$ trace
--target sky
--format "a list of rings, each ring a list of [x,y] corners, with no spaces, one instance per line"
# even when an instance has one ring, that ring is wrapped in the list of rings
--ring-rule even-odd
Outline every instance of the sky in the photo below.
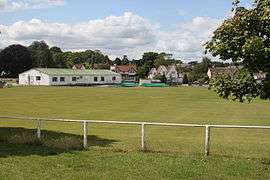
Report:
[[[79,51],[89,49],[95,50],[99,49],[111,58],[120,57],[127,54],[130,59],[139,59],[145,51],[151,51],[172,53],[175,57],[185,61],[200,60],[204,55],[203,44],[210,39],[215,29],[227,18],[231,17],[232,0],[0,0],[0,48],[6,47],[12,44],[20,44],[28,46],[34,41],[44,40],[51,46],[58,46],[64,50]],[[249,6],[250,0],[242,0],[243,5]]]

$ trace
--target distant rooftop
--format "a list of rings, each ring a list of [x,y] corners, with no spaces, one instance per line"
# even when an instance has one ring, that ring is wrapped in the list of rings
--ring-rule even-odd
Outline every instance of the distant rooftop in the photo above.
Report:
[[[52,75],[75,75],[79,76],[88,75],[118,75],[118,73],[112,72],[114,71],[106,70],[95,70],[87,69],[83,70],[75,69],[70,69],[52,68],[33,68],[45,74]]]

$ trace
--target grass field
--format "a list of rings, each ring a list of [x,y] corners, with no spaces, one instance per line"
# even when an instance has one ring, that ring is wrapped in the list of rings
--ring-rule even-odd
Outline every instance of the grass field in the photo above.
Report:
[[[10,120],[0,119],[0,179],[39,179],[92,179],[188,179],[270,179],[270,130],[214,129],[211,133],[211,157],[203,157],[204,133],[204,128],[156,127],[146,127],[146,142],[147,152],[140,152],[140,126],[121,125],[101,125],[91,124],[89,130],[89,140],[90,146],[88,151],[75,150],[81,143],[82,125],[77,123],[59,123],[47,122],[42,124],[44,142],[38,146],[33,138],[36,123],[30,121]],[[270,125],[270,101],[255,100],[251,104],[228,101],[219,99],[215,93],[202,88],[107,88],[43,87],[17,87],[19,88],[0,89],[0,115],[64,118],[103,120],[137,121],[156,122],[215,124],[258,125]]]

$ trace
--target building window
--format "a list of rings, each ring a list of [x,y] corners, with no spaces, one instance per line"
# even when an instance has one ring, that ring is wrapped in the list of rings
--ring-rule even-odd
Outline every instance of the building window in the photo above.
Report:
[[[53,77],[52,80],[53,82],[57,82],[58,80],[58,78],[57,77]]]
[[[40,81],[41,80],[41,76],[36,76],[36,81]]]
[[[105,81],[105,78],[103,77],[101,77],[101,81]]]
[[[77,77],[72,77],[72,81],[75,82],[77,81]]]
[[[116,79],[115,75],[113,78],[112,76],[112,80],[115,81]]]
[[[94,77],[94,82],[97,82],[98,81],[98,77]]]
[[[65,77],[60,77],[60,82],[65,82]]]

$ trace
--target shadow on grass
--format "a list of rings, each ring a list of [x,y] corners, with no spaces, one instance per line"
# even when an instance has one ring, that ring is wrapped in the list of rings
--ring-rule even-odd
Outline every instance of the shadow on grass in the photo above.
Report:
[[[23,156],[36,155],[45,156],[56,155],[65,152],[71,153],[79,150],[83,150],[83,136],[79,135],[72,134],[52,131],[42,130],[41,141],[37,137],[36,130],[34,129],[17,128],[5,127],[0,127],[0,157],[17,156]],[[92,135],[88,135],[88,146],[92,146],[107,147],[114,143],[118,141],[110,139],[105,139]]]

